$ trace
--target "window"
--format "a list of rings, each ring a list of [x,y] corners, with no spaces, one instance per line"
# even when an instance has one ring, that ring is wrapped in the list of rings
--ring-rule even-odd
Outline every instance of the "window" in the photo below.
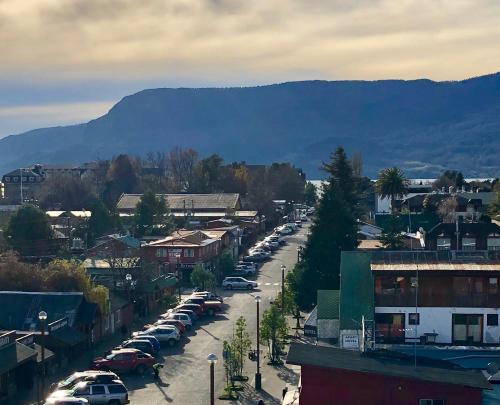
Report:
[[[79,396],[90,395],[90,388],[89,386],[85,386],[80,388],[75,389],[74,394],[75,396]]]
[[[476,250],[476,239],[472,237],[463,237],[462,240],[462,250],[467,251],[471,251]]]
[[[490,277],[488,281],[488,293],[492,295],[496,295],[498,292],[498,278],[494,277]]]
[[[19,177],[13,177],[13,182],[18,182],[19,181]]]
[[[498,326],[498,314],[487,314],[487,326]]]
[[[408,318],[409,325],[419,325],[420,323],[420,314],[418,313],[410,313],[409,316],[409,320]]]
[[[94,385],[96,386],[92,386],[92,395],[104,395],[105,393],[105,389],[103,385]]]
[[[437,240],[437,250],[450,250],[451,248],[451,239],[446,237],[438,237]]]
[[[445,400],[439,399],[420,399],[419,401],[419,405],[445,405]]]
[[[194,249],[183,249],[183,253],[184,257],[194,257]]]
[[[156,257],[163,258],[163,257],[167,257],[167,249],[165,248],[158,248],[156,251]]]
[[[114,385],[108,385],[108,389],[110,394],[114,394],[125,393],[127,392],[126,388],[122,385],[116,385],[112,384]]]
[[[500,235],[498,234],[490,234],[487,239],[487,250],[500,250]]]
[[[10,182],[10,177],[5,177],[4,180],[6,182]]]

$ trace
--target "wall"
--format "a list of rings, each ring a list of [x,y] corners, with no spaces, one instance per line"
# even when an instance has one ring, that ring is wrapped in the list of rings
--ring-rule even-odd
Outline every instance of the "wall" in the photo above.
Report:
[[[478,389],[473,389],[458,385],[442,384],[352,371],[331,369],[308,366],[301,366],[301,377],[302,389],[300,395],[300,404],[307,405],[311,404],[374,405],[418,405],[418,399],[444,399],[446,404],[461,405],[480,405],[482,401],[482,392]]]
[[[436,343],[452,343],[452,314],[498,314],[500,317],[500,309],[478,308],[450,308],[428,307],[418,307],[418,312],[420,315],[420,325],[410,325],[408,313],[415,313],[415,307],[375,307],[375,313],[405,313],[405,322],[406,336],[409,337],[421,336],[425,333],[438,333],[436,339]],[[500,326],[487,326],[486,316],[484,316],[483,325],[483,343],[500,343]]]

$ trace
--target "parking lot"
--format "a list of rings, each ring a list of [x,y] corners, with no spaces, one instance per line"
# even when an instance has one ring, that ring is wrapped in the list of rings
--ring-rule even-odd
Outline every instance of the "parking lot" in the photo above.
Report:
[[[164,363],[164,367],[161,371],[161,380],[155,381],[149,376],[125,375],[123,379],[130,391],[130,399],[132,404],[145,404],[152,405],[168,403],[183,404],[204,404],[209,403],[209,366],[206,359],[208,354],[214,353],[222,360],[222,342],[231,336],[236,319],[240,316],[246,317],[249,332],[255,339],[256,321],[256,308],[254,300],[254,296],[258,294],[262,297],[261,307],[264,311],[281,287],[281,264],[291,270],[297,259],[297,245],[302,245],[305,241],[306,227],[294,234],[286,237],[288,243],[273,254],[272,259],[262,265],[255,279],[258,283],[258,287],[255,291],[237,290],[233,291],[223,290],[217,291],[224,297],[225,311],[212,318],[205,317],[199,321],[193,330],[184,337],[179,345],[173,348],[162,349],[160,361]],[[224,371],[221,360],[216,366],[215,370],[216,392],[221,392],[224,385]],[[264,372],[262,383],[266,389],[266,376]],[[275,391],[280,392],[283,387],[276,387]],[[253,373],[249,382],[253,385]]]
[[[281,289],[281,269],[283,265],[290,270],[297,261],[297,246],[304,244],[308,225],[296,228],[293,234],[287,233],[278,249],[276,242],[272,254],[264,262],[259,264],[257,272],[247,277],[255,284],[245,281],[243,289],[236,289],[236,285],[226,285],[226,289],[218,288],[217,292],[224,300],[221,311],[212,316],[201,316],[181,337],[177,344],[171,346],[172,340],[165,340],[160,350],[156,352],[154,361],[150,358],[147,366],[128,365],[125,372],[119,374],[128,389],[128,397],[131,404],[145,404],[152,405],[165,403],[190,404],[204,404],[209,402],[209,365],[206,359],[210,353],[215,353],[220,360],[215,368],[216,396],[223,391],[224,383],[224,370],[222,360],[223,341],[231,337],[235,322],[240,316],[244,316],[255,348],[256,320],[256,312],[255,295],[261,295],[261,313],[268,307]],[[262,383],[269,400],[269,391],[275,391],[277,399],[283,387],[280,381],[271,383],[266,387],[268,376],[263,372]],[[160,363],[163,367],[159,370],[160,378],[155,379],[151,370],[152,363]],[[145,358],[143,353],[127,349],[128,354],[140,362],[139,358]],[[104,370],[108,369],[106,361],[95,363],[93,367],[100,367]],[[250,371],[248,384],[253,385],[254,371]],[[183,299],[189,298],[191,292],[187,291]],[[247,401],[243,399],[238,403],[252,403]],[[123,367],[123,362],[118,362],[119,367]],[[247,365],[253,370],[254,364]],[[177,328],[170,326],[176,333]],[[101,356],[106,353],[94,353]],[[137,371],[129,372],[132,368]]]

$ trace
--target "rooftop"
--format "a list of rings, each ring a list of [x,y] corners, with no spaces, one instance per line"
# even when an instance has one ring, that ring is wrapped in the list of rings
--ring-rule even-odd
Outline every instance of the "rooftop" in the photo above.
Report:
[[[217,210],[224,211],[229,209],[231,210],[235,210],[239,208],[239,194],[235,193],[215,193],[213,194],[158,194],[157,197],[164,197],[171,211],[180,211],[189,210],[193,211],[202,210]],[[117,204],[117,210],[134,210],[143,194],[122,194]]]
[[[306,344],[292,343],[287,356],[287,363],[302,366],[306,365],[331,369],[339,369],[372,374],[377,374],[401,378],[413,379],[443,384],[449,384],[465,386],[480,389],[491,389],[491,386],[480,372],[456,369],[450,364],[450,368],[441,367],[420,366],[414,367],[413,362],[403,358],[374,353],[364,353],[327,346],[319,346]]]

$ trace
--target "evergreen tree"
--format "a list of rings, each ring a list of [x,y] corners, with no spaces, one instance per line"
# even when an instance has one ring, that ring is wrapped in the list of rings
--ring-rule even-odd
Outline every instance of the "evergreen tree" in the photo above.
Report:
[[[168,206],[164,198],[158,197],[151,191],[146,191],[142,196],[137,206],[134,219],[136,228],[135,233],[137,237],[141,237],[145,235],[167,235],[173,230],[173,223]]]
[[[290,284],[297,302],[302,309],[309,309],[316,301],[317,289],[338,289],[340,285],[340,259],[342,250],[354,250],[357,246],[357,199],[355,183],[350,165],[343,148],[339,147],[332,156],[332,162],[323,165],[324,170],[328,172],[330,176],[327,183],[323,185],[322,194],[315,219],[310,229],[311,233],[303,252],[303,261],[294,269],[294,281]]]
[[[383,247],[387,249],[394,250],[400,250],[405,247],[404,242],[404,238],[401,232],[402,228],[401,224],[397,215],[391,214],[390,218],[389,227],[388,231],[383,233],[380,238]]]
[[[317,199],[317,188],[313,183],[309,182],[307,182],[304,191],[304,203],[309,206],[313,206],[316,205]]]
[[[121,229],[121,222],[117,213],[112,213],[100,199],[91,207],[91,216],[88,221],[87,225],[88,239],[91,246],[96,238],[108,234]]]

